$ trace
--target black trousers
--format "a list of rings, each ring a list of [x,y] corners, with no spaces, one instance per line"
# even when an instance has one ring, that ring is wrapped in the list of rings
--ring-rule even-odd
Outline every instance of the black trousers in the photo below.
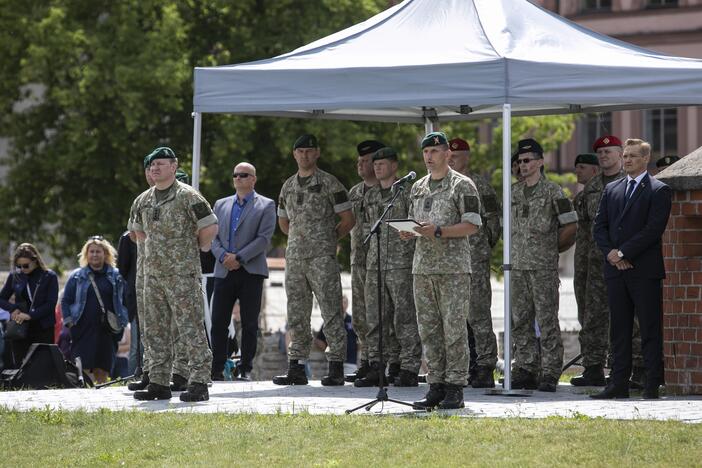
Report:
[[[663,383],[664,367],[663,363],[662,314],[662,279],[636,278],[625,272],[621,276],[607,279],[608,300],[610,309],[610,335],[613,357],[611,381],[616,387],[626,387],[631,374],[632,362],[632,338],[634,315],[638,318],[642,342],[642,352],[646,369],[647,385],[654,386]]]
[[[225,363],[229,355],[228,345],[228,327],[231,319],[233,306],[239,300],[242,331],[241,338],[241,369],[247,372],[252,371],[257,344],[258,321],[261,305],[264,276],[260,275],[249,274],[243,267],[237,270],[230,271],[225,278],[215,278],[212,311],[212,324],[211,331],[213,362],[212,367],[212,373],[218,373],[223,371]]]

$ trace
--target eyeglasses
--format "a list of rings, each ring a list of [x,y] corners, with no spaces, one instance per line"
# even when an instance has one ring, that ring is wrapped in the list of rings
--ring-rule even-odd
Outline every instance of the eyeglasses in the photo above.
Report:
[[[93,236],[92,236],[87,240],[92,241],[104,241],[104,237],[100,235],[95,235]]]
[[[242,178],[244,179],[254,175],[247,173],[233,173],[232,177],[235,178]]]
[[[522,158],[524,159],[519,159],[517,160],[518,164],[527,164],[534,160],[538,159],[536,158]]]
[[[20,269],[27,270],[31,268],[32,263],[30,262],[28,263],[16,264],[16,267]]]

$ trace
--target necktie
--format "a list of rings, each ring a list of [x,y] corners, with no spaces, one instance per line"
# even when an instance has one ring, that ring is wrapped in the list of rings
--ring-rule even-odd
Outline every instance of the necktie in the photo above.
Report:
[[[625,195],[625,199],[627,203],[630,199],[634,191],[634,189],[636,185],[636,181],[637,180],[633,179],[629,181],[627,189]]]

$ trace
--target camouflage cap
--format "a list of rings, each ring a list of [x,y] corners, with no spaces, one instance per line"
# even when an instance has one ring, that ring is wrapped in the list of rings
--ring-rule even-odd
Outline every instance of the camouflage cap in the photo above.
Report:
[[[297,139],[294,143],[293,150],[300,148],[319,148],[317,139],[314,135],[310,134],[304,134]]]
[[[398,156],[395,150],[391,147],[384,147],[375,152],[372,158],[374,162],[375,161],[383,159],[389,159],[397,161]]]
[[[578,155],[575,160],[575,165],[580,164],[587,164],[592,165],[599,166],[597,155],[592,153],[584,153]]]
[[[448,145],[448,139],[445,133],[441,132],[433,132],[428,134],[422,139],[421,144],[421,150],[427,147],[443,145]]]
[[[357,145],[357,151],[359,156],[363,156],[374,153],[385,146],[384,144],[376,140],[367,140],[362,142]]]
[[[176,155],[172,149],[168,147],[159,147],[154,149],[151,154],[147,157],[150,165],[154,160],[159,159],[176,159]]]
[[[178,168],[175,173],[175,179],[183,183],[190,185],[190,179],[188,174],[183,169],[179,168]]]
[[[661,158],[656,161],[656,167],[659,168],[667,167],[680,160],[680,157],[676,156],[666,156],[662,158]]]

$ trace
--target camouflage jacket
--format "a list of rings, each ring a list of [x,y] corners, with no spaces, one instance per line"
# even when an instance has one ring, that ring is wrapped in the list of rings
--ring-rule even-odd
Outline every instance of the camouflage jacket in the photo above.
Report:
[[[133,217],[128,227],[129,231],[143,231],[146,235],[143,254],[143,269],[145,275],[170,276],[201,275],[200,257],[197,235],[198,230],[217,223],[217,219],[205,198],[193,188],[186,184],[175,181],[161,201],[157,201],[155,187],[150,188],[136,199],[132,208]]]
[[[351,265],[359,265],[363,268],[365,265],[368,245],[364,246],[363,243],[370,230],[370,226],[366,219],[365,213],[366,207],[365,195],[369,189],[363,181],[352,187],[349,191],[349,197],[356,222],[350,233],[351,257],[350,259]]]
[[[429,183],[430,175],[423,177],[412,186],[409,217],[419,222],[426,222],[441,226],[449,226],[465,222],[480,226],[482,222],[480,215],[481,208],[478,192],[473,181],[450,169],[439,185],[432,191]],[[423,237],[417,237],[412,270],[414,274],[441,274],[472,273],[469,236],[457,238],[428,239]]]
[[[286,180],[281,189],[278,207],[278,216],[289,220],[288,241],[286,251],[286,258],[300,259],[320,257],[330,255],[335,256],[337,247],[336,220],[336,214],[352,208],[347,191],[343,185],[332,175],[317,168],[309,182],[303,186],[299,185],[297,173]]]
[[[496,193],[493,187],[482,176],[474,174],[466,174],[474,183],[480,196],[482,225],[477,233],[469,237],[471,249],[471,259],[473,263],[489,261],[491,256],[491,250],[497,243],[501,235],[501,205],[497,199]]]
[[[558,233],[560,227],[577,221],[578,217],[570,200],[566,198],[561,187],[541,176],[528,200],[524,193],[526,182],[519,182],[512,187],[512,220],[511,233],[512,239],[511,262],[514,269],[529,270],[556,270],[558,266]]]
[[[578,195],[583,195],[580,199],[576,196],[575,206],[578,216],[578,233],[576,236],[576,243],[580,240],[583,246],[587,245],[587,249],[600,255],[600,251],[594,241],[593,232],[594,223],[604,188],[609,183],[626,176],[625,171],[621,170],[619,173],[613,176],[606,176],[600,172],[587,182],[584,188]]]
[[[381,270],[388,270],[408,268],[412,266],[415,244],[415,240],[403,241],[400,237],[398,231],[382,222],[380,236],[380,248]],[[367,208],[366,213],[367,217],[366,221],[371,225],[378,219],[393,196],[390,189],[382,190],[378,184],[366,193],[366,200]],[[406,219],[408,214],[410,200],[410,196],[407,190],[403,190],[393,203],[393,207],[389,212],[385,219]],[[368,247],[366,268],[375,270],[377,263],[377,247],[378,237],[374,235]]]

